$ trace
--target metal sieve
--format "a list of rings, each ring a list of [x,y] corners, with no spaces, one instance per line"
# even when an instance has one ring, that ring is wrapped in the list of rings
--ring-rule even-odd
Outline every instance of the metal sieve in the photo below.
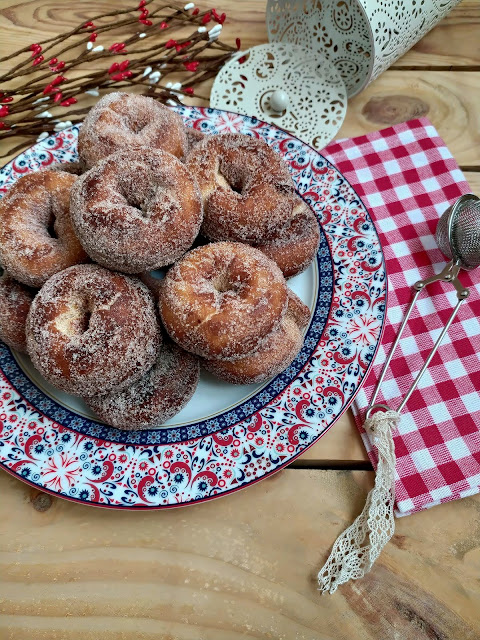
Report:
[[[456,315],[461,304],[469,296],[469,290],[462,285],[458,278],[458,274],[461,269],[470,270],[480,266],[480,198],[472,194],[463,195],[450,207],[443,213],[437,225],[436,234],[436,241],[443,254],[451,260],[439,274],[434,275],[427,279],[416,282],[413,288],[415,293],[402,323],[395,341],[385,362],[370,403],[366,413],[367,420],[374,410],[390,410],[389,406],[382,404],[374,404],[385,375],[419,295],[429,284],[439,281],[450,283],[454,286],[457,294],[457,302],[448,321],[442,330],[430,353],[420,371],[396,411],[400,413],[413,392],[416,388]]]

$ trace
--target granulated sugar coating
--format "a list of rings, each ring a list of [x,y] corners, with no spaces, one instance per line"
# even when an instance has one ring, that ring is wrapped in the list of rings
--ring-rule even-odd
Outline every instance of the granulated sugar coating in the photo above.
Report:
[[[88,257],[76,237],[70,220],[70,190],[78,178],[74,175],[57,171],[40,171],[22,176],[0,201],[0,262],[12,277],[28,286],[39,287],[52,275],[72,265],[87,261]]]
[[[86,116],[78,137],[78,154],[88,169],[97,162],[113,153],[133,146],[149,149],[162,149],[181,159],[186,154],[188,146],[185,129],[181,117],[152,98],[120,92],[112,92],[101,98]]]
[[[149,291],[138,279],[111,272],[96,265],[77,265],[69,268],[49,279],[34,299],[28,315],[26,332],[28,352],[34,365],[46,379],[58,388],[69,393],[83,396],[104,393],[127,386],[140,378],[154,363],[161,338],[153,299]]]
[[[306,325],[310,316],[309,309],[293,292],[289,291],[289,300],[287,312],[281,321],[280,326],[272,331],[254,353],[243,358],[234,361],[218,360],[202,360],[201,363],[209,372],[226,381],[235,384],[261,383],[277,375],[289,366],[301,348],[303,341],[302,330]]]
[[[298,198],[295,193],[293,182],[286,164],[281,157],[262,140],[239,134],[226,134],[214,136],[207,136],[193,147],[186,160],[187,166],[197,180],[204,203],[204,220],[201,233],[212,240],[229,240],[259,244],[274,235],[277,229],[292,217],[294,208],[298,205]]]
[[[210,359],[236,359],[254,351],[270,332],[278,326],[287,309],[287,289],[284,277],[277,265],[258,250],[240,243],[220,242],[206,245],[191,251],[168,271],[161,290],[159,304],[162,319],[169,334],[178,344],[189,351]]]
[[[49,165],[47,170],[54,171],[60,171],[72,174],[77,176],[81,175],[86,171],[86,167],[82,162],[78,161],[78,162],[55,163],[51,165]]]
[[[204,139],[206,135],[200,131],[191,127],[185,127],[186,134],[188,146],[188,152],[198,143]]]
[[[293,213],[293,217],[277,230],[273,238],[264,243],[255,246],[278,264],[286,278],[292,277],[304,271],[310,265],[318,250],[320,239],[320,230],[318,222],[310,207],[298,196],[298,203]]]
[[[80,178],[72,191],[71,201],[72,219],[78,237],[90,257],[103,266],[127,273],[138,273],[171,264],[180,257],[190,248],[198,233],[202,222],[202,204],[197,185],[187,168],[174,156],[161,150],[128,149],[118,152],[101,161]]]
[[[103,420],[112,426],[126,430],[134,430],[161,426],[167,420],[179,412],[189,401],[195,392],[199,378],[199,362],[195,356],[184,351],[167,338],[159,349],[156,361],[151,369],[132,385],[121,391],[101,396],[95,396],[85,399],[86,404]]]
[[[26,352],[25,326],[28,312],[36,291],[16,281],[8,275],[5,270],[0,277],[0,340],[4,342],[9,346],[19,351]]]

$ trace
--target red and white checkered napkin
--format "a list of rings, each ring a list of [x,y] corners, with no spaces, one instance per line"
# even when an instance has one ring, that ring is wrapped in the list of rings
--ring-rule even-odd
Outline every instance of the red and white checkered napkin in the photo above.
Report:
[[[376,466],[376,453],[363,428],[364,415],[382,367],[412,296],[412,285],[418,280],[439,272],[447,261],[436,245],[435,232],[439,217],[460,195],[470,192],[469,186],[442,139],[428,119],[418,119],[367,135],[332,143],[322,152],[351,183],[369,210],[379,233],[385,256],[388,276],[388,310],[383,340],[372,369],[353,406],[355,418],[371,460]],[[478,493],[480,488],[480,269],[460,273],[460,280],[470,291],[470,296],[462,305],[456,318],[421,382],[404,409],[398,430],[394,435],[396,458],[396,515],[405,515],[448,501]],[[457,298],[452,286],[437,282],[420,294],[419,304],[409,321],[377,400],[396,409],[422,365],[449,316]]]

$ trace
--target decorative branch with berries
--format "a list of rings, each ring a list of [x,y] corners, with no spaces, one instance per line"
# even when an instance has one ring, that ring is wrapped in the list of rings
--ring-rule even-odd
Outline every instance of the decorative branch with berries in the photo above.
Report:
[[[90,106],[83,106],[89,96],[99,96],[115,90],[131,90],[169,104],[180,104],[186,96],[195,97],[197,103],[208,104],[208,97],[196,92],[198,85],[215,76],[221,67],[242,45],[237,37],[235,48],[222,42],[218,39],[227,15],[214,9],[202,11],[191,2],[177,6],[175,2],[161,3],[150,0],[141,0],[136,7],[101,14],[69,31],[23,48],[0,59],[1,64],[11,60],[14,66],[0,77],[0,139],[12,140],[4,157],[48,136],[53,131],[60,131],[83,119]],[[26,140],[14,147],[18,136]]]

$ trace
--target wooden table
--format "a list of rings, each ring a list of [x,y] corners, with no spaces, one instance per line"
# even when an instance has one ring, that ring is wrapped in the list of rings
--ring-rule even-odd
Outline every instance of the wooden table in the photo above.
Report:
[[[41,493],[1,472],[0,477],[0,640],[236,640],[242,638],[300,640],[473,640],[480,637],[480,497],[467,498],[398,521],[396,534],[366,579],[341,587],[335,596],[320,596],[316,589],[316,575],[337,535],[360,510],[373,475],[349,413],[291,467],[264,482],[222,500],[167,512],[114,512],[76,505]],[[464,0],[441,24],[351,103],[339,137],[356,135],[423,115],[429,116],[449,146],[475,192],[480,194],[480,0]],[[66,29],[113,5],[107,1],[36,0],[23,2],[0,0],[0,40],[4,53]],[[265,0],[224,1],[218,6],[228,14],[223,38],[241,37],[244,48],[266,41]]]

